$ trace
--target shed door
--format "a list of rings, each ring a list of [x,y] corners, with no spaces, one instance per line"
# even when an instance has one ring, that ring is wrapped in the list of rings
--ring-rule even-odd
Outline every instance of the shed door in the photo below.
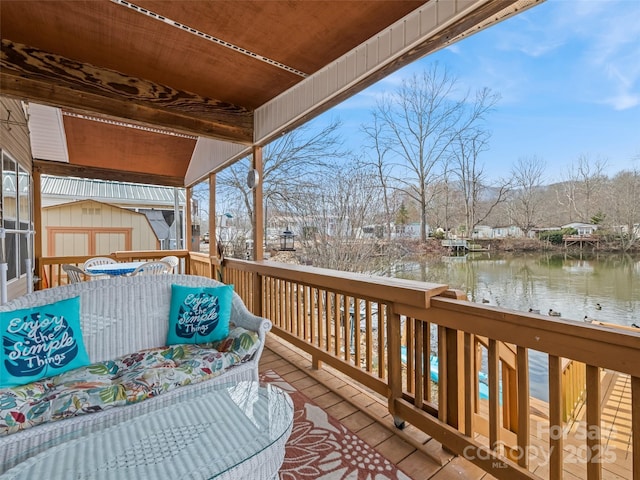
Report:
[[[59,227],[48,227],[48,256],[71,256],[94,255],[106,255],[116,251],[127,250],[131,250],[132,244],[131,238],[132,228],[111,228]]]

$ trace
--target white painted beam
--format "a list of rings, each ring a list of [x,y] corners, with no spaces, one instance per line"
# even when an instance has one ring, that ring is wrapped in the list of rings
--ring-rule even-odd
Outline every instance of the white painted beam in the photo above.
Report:
[[[58,108],[32,103],[28,103],[28,123],[30,134],[31,149],[33,157],[40,160],[49,160],[69,163],[69,158],[66,137],[61,110]]]
[[[215,172],[232,163],[250,154],[253,147],[244,145],[207,138],[199,137],[196,143],[185,178],[185,186],[190,186],[205,178],[211,172]]]

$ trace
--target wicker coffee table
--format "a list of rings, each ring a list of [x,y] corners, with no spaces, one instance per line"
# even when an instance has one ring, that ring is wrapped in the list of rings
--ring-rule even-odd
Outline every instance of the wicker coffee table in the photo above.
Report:
[[[283,462],[286,442],[291,432],[293,421],[293,405],[288,393],[272,385],[262,385],[257,382],[241,382],[233,385],[222,385],[215,391],[200,395],[176,405],[164,407],[123,423],[59,445],[29,459],[4,473],[2,479],[142,479],[206,479],[213,478],[234,480],[243,479],[274,479]]]

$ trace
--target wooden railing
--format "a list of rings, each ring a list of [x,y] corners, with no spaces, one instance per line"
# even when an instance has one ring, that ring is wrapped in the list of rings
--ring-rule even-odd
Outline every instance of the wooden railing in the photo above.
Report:
[[[631,441],[633,478],[640,480],[640,386],[640,334],[506,310],[468,302],[461,293],[441,285],[360,275],[272,263],[226,260],[223,265],[225,283],[231,283],[255,313],[266,316],[274,322],[274,333],[310,354],[316,369],[326,363],[387,398],[389,410],[398,426],[408,422],[442,443],[448,449],[464,457],[499,479],[539,479],[531,470],[545,462],[550,479],[563,479],[563,462],[574,463],[579,476],[590,480],[602,478],[603,463],[612,459],[604,454],[608,446],[601,436],[600,373],[604,368],[629,375],[633,397],[631,417],[633,436]],[[566,410],[563,383],[563,359],[585,363],[586,402],[583,444],[577,449],[574,436],[568,442],[563,415]],[[547,433],[531,432],[529,358],[531,350],[547,354],[549,398]],[[478,362],[486,363],[487,399],[479,399]],[[432,354],[436,356],[438,373],[437,396],[430,376]],[[584,452],[585,456],[575,459],[575,452]]]
[[[211,271],[210,266],[212,262],[208,255],[182,250],[142,250],[140,251],[119,251],[106,255],[98,255],[104,257],[108,257],[121,262],[158,260],[166,256],[176,256],[181,260],[174,273],[189,273],[196,272],[205,276],[211,277]],[[84,256],[41,257],[38,262],[39,268],[39,289],[50,288],[68,283],[68,278],[62,268],[62,264],[70,264],[81,268],[85,261],[97,255],[86,255]]]
[[[591,480],[602,478],[603,464],[611,459],[601,435],[601,373],[604,369],[629,375],[632,396],[630,421],[631,425],[632,479],[640,479],[640,333],[522,313],[468,302],[462,293],[443,285],[369,276],[267,262],[225,260],[221,266],[205,253],[166,252],[118,252],[113,256],[125,260],[149,259],[178,253],[186,272],[221,278],[233,286],[253,312],[273,320],[274,333],[310,354],[314,368],[327,364],[386,398],[397,427],[407,422],[436,439],[449,450],[464,457],[499,479],[540,479],[532,470],[542,465],[552,480],[563,478],[563,462],[572,463],[577,476]],[[528,356],[533,350],[547,355],[549,399],[546,435],[530,431],[530,386]],[[579,378],[579,370],[563,371],[567,359],[584,364],[586,410],[581,447],[576,449],[573,436],[566,446],[565,412],[570,401],[562,393],[575,382],[566,378]],[[41,258],[41,270],[52,277],[62,263],[80,264],[89,257]],[[482,369],[488,398],[480,398],[479,373]],[[437,384],[431,380],[432,359],[437,359]],[[584,452],[577,465],[571,453]]]

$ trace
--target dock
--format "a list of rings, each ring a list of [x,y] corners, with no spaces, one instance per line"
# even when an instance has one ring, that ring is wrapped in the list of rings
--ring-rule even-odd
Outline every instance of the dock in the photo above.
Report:
[[[490,250],[489,247],[484,247],[479,244],[473,243],[467,239],[446,239],[441,241],[442,246],[448,248],[452,251],[458,252],[462,251],[471,252],[485,252]]]

